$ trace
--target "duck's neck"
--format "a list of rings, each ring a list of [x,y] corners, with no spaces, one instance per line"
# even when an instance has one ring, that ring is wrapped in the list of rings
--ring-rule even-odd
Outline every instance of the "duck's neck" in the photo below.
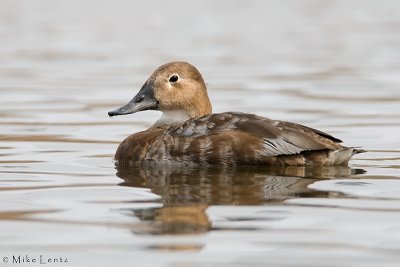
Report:
[[[205,105],[202,109],[198,109],[197,112],[192,112],[195,110],[190,110],[190,111],[182,109],[177,110],[173,110],[163,111],[162,115],[159,120],[158,119],[152,127],[155,128],[163,128],[176,125],[179,125],[190,119],[202,117],[206,115],[211,114],[211,105]]]
[[[152,127],[156,128],[159,127],[165,127],[182,124],[184,122],[190,119],[191,118],[189,114],[184,110],[172,110],[170,111],[163,111],[161,118],[155,122],[155,123]]]
[[[156,123],[152,126],[153,128],[157,127],[161,127],[163,128],[176,125],[179,125],[190,119],[203,117],[212,113],[212,108],[211,103],[208,97],[206,90],[198,90],[197,92],[198,94],[192,98],[196,101],[190,101],[190,103],[180,103],[177,108],[171,109],[160,109],[163,113],[160,119],[156,121]]]

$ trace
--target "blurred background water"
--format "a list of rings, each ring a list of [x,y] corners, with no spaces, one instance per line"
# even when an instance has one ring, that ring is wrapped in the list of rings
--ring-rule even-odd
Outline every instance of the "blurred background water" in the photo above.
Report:
[[[176,1],[104,1],[0,0],[0,266],[7,265],[3,258],[21,255],[68,258],[70,266],[110,266],[227,266],[397,266],[400,259],[400,52],[400,5],[398,1],[319,1],[313,0],[285,1]],[[120,106],[132,97],[155,68],[164,63],[175,60],[184,60],[196,65],[204,75],[215,112],[241,111],[304,124],[326,131],[344,140],[346,145],[361,146],[370,152],[354,157],[349,168],[280,168],[227,170],[209,169],[114,169],[113,154],[120,141],[130,134],[148,128],[160,115],[156,111],[109,119],[106,112]]]

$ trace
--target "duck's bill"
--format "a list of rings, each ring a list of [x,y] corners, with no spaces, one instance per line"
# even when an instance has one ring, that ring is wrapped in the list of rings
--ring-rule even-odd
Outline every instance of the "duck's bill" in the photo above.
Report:
[[[134,113],[147,110],[153,110],[157,108],[158,103],[156,102],[136,103],[132,103],[130,102],[128,103],[122,107],[112,111],[108,112],[108,114],[110,117],[120,115],[125,115]]]
[[[134,113],[147,110],[156,110],[158,107],[158,102],[155,98],[154,96],[154,92],[152,86],[147,83],[141,88],[141,89],[135,97],[125,105],[115,110],[108,112],[109,117],[120,115],[125,115]]]

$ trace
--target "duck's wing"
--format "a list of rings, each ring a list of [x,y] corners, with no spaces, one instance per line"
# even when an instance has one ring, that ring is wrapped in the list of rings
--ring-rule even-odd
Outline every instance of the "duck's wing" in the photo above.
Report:
[[[339,139],[325,132],[312,128],[299,124],[284,122],[280,121],[280,122],[282,125],[287,124],[295,125],[300,128],[311,131],[320,136],[328,139],[336,143],[342,143],[342,140]]]
[[[224,154],[229,154],[242,155],[254,153],[259,156],[273,157],[273,156],[298,154],[304,151],[323,150],[334,150],[340,148],[339,140],[326,133],[298,124],[274,120],[250,114],[229,112],[229,113],[212,114],[202,118],[190,120],[179,126],[170,129],[169,132],[178,144],[182,141],[187,142],[186,147],[191,147],[192,151],[198,151],[203,154],[212,153],[216,150],[221,151],[228,151]]]

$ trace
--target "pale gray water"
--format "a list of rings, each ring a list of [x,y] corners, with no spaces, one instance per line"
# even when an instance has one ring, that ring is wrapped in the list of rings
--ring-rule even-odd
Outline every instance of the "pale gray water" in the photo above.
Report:
[[[13,256],[68,258],[70,266],[187,266],[397,266],[400,259],[400,31],[400,4],[396,1],[173,1],[8,1],[0,0],[0,266],[9,266]],[[328,132],[344,140],[346,144],[365,147],[369,152],[355,157],[350,168],[247,170],[137,170],[133,172],[114,169],[113,154],[119,142],[128,135],[150,126],[159,115],[155,111],[109,119],[106,112],[120,106],[130,99],[157,66],[172,60],[186,60],[197,66],[206,79],[215,111],[242,111],[305,124]]]

